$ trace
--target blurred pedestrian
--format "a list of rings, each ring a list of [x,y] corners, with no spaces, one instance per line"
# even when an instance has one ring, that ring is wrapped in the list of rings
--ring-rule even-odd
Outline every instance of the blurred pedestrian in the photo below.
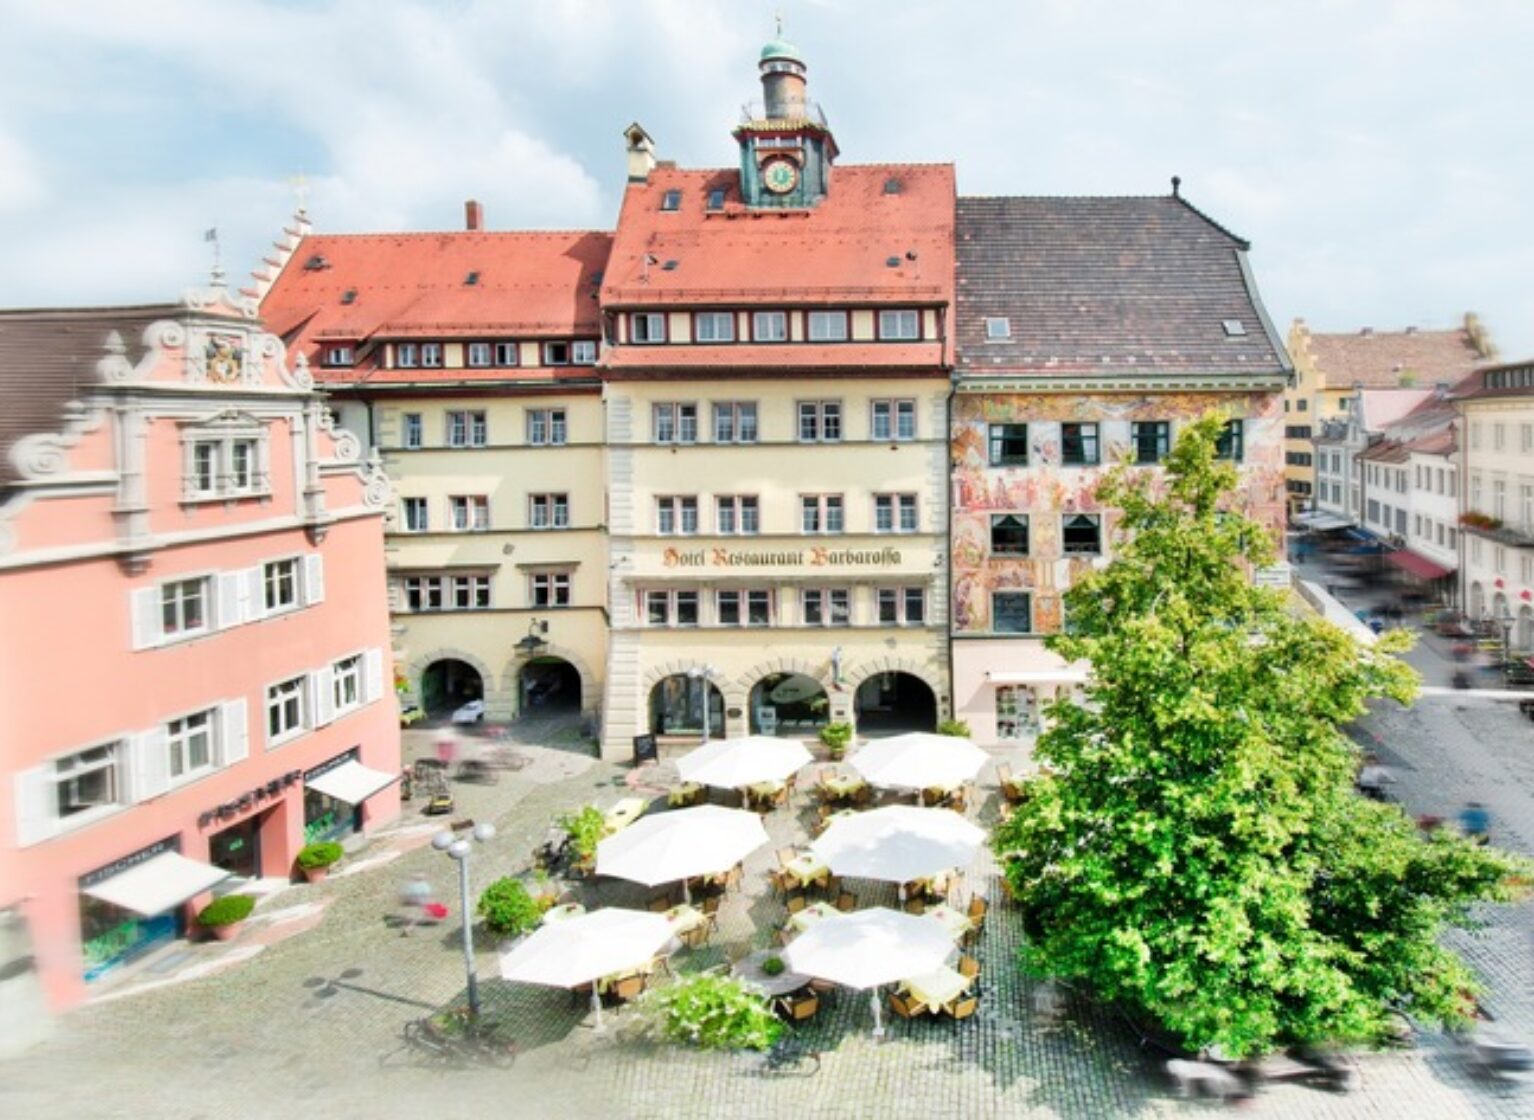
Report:
[[[1459,815],[1459,822],[1462,830],[1466,837],[1484,845],[1489,841],[1489,831],[1491,820],[1490,814],[1483,804],[1476,801],[1468,802]]]
[[[424,873],[418,872],[402,885],[399,897],[399,903],[403,912],[402,935],[408,936],[414,925],[421,920],[428,907],[432,905],[434,892],[432,886]]]
[[[439,735],[436,742],[436,749],[437,757],[444,770],[451,765],[458,753],[457,735],[450,729],[444,729]]]
[[[1387,799],[1388,786],[1396,781],[1394,774],[1381,761],[1377,754],[1369,753],[1364,756],[1364,763],[1356,780],[1357,787],[1364,796],[1376,800],[1383,801]]]

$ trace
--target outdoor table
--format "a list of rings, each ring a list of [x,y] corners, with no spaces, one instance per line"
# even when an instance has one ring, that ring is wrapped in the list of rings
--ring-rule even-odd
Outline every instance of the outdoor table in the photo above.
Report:
[[[920,894],[930,897],[945,897],[949,888],[951,878],[951,874],[947,872],[927,878],[917,879],[905,884],[908,894]]]
[[[839,916],[840,912],[831,904],[824,902],[816,902],[791,915],[789,919],[789,926],[799,932],[803,932],[816,922],[829,917]]]
[[[689,905],[684,904],[673,907],[666,911],[664,915],[674,934],[680,937],[707,923],[707,918],[701,911]]]
[[[761,969],[766,960],[775,957],[782,959],[778,951],[769,949],[754,952],[737,962],[732,969],[732,975],[742,981],[758,988],[771,997],[781,996],[805,987],[812,981],[809,975],[786,970],[776,975],[769,975]]]
[[[804,887],[816,882],[829,882],[830,872],[828,865],[812,852],[804,852],[797,856],[783,867],[783,872]]]
[[[942,904],[928,909],[924,916],[935,920],[941,923],[952,938],[956,940],[965,934],[972,927],[972,923],[966,915],[946,904]]]
[[[607,811],[604,817],[606,828],[609,833],[615,833],[630,825],[644,813],[649,803],[643,798],[631,797],[619,801]]]
[[[944,966],[932,972],[908,979],[901,985],[932,1014],[940,1013],[943,1005],[952,1001],[965,992],[971,985],[972,979],[951,968]]]
[[[819,787],[837,799],[844,799],[854,795],[867,786],[863,779],[852,775],[834,774],[827,778],[823,778],[819,783]]]
[[[766,781],[751,784],[744,787],[742,791],[747,804],[757,803],[771,805],[776,798],[781,795],[786,788],[786,783],[779,781]]]
[[[546,911],[542,920],[543,924],[552,924],[582,915],[586,912],[585,907],[577,903],[569,903],[552,907]]]
[[[702,793],[702,786],[696,782],[688,782],[668,793],[668,806],[679,807],[693,804]]]

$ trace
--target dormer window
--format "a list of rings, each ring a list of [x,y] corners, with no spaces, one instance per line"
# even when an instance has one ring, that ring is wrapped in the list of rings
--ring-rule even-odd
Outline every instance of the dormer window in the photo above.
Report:
[[[576,340],[571,343],[570,360],[573,365],[594,365],[597,359],[598,345],[596,340],[588,339],[584,340]]]
[[[570,364],[570,347],[568,342],[562,341],[544,342],[543,351],[544,364],[548,366],[561,366]]]
[[[417,344],[411,343],[401,343],[396,345],[395,364],[398,368],[415,368],[419,363],[419,352]]]
[[[490,343],[484,342],[471,342],[466,345],[466,365],[473,368],[484,368],[491,366],[492,352],[492,347]]]
[[[664,192],[661,204],[661,210],[666,211],[675,211],[679,210],[682,196],[682,191],[675,189],[671,189]]]
[[[335,367],[351,366],[353,362],[353,348],[348,345],[334,345],[326,348],[324,352],[324,365]]]
[[[880,310],[878,317],[878,335],[881,340],[915,340],[920,338],[920,313],[914,309],[901,309],[899,310]]]
[[[698,342],[733,342],[735,338],[735,315],[731,312],[698,312],[695,316],[694,340]]]
[[[517,342],[498,342],[494,344],[495,365],[499,367],[512,367],[518,365],[519,349]]]
[[[986,317],[985,322],[985,336],[987,340],[1004,340],[1010,338],[1010,320],[1006,317]]]
[[[812,311],[808,313],[808,335],[810,340],[815,342],[844,341],[848,338],[848,320],[846,311]]]
[[[441,368],[443,364],[443,347],[441,343],[423,343],[420,348],[420,363],[422,367],[431,368]]]
[[[661,313],[636,312],[631,314],[629,338],[632,343],[647,344],[661,343],[666,342],[665,316]]]
[[[710,211],[718,211],[723,209],[725,200],[726,193],[724,189],[715,188],[710,190],[707,195],[706,205],[706,209]]]

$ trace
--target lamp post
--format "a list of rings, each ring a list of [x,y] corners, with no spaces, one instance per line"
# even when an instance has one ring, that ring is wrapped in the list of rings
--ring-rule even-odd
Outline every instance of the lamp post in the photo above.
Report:
[[[468,840],[456,838],[451,832],[443,831],[432,838],[432,846],[437,850],[445,853],[458,864],[462,921],[462,944],[466,974],[470,1016],[477,1019],[480,1012],[480,1006],[473,952],[472,918],[469,907],[469,857],[472,847]],[[472,835],[475,842],[486,843],[495,836],[496,830],[492,824],[482,823],[474,827]]]
[[[702,682],[703,688],[702,713],[703,743],[710,742],[710,690],[711,682],[717,671],[711,666],[705,666],[687,669],[687,676],[692,680]]]
[[[1509,672],[1510,652],[1510,633],[1514,622],[1514,618],[1508,606],[1504,603],[1500,614],[1496,620],[1501,625],[1503,638],[1503,654],[1502,665],[1505,683]]]

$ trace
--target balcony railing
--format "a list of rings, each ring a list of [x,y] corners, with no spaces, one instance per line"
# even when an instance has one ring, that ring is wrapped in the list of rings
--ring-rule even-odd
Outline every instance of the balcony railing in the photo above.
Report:
[[[1464,531],[1514,548],[1534,548],[1534,524],[1518,522],[1507,522],[1478,511],[1468,511],[1460,516],[1460,525]]]

